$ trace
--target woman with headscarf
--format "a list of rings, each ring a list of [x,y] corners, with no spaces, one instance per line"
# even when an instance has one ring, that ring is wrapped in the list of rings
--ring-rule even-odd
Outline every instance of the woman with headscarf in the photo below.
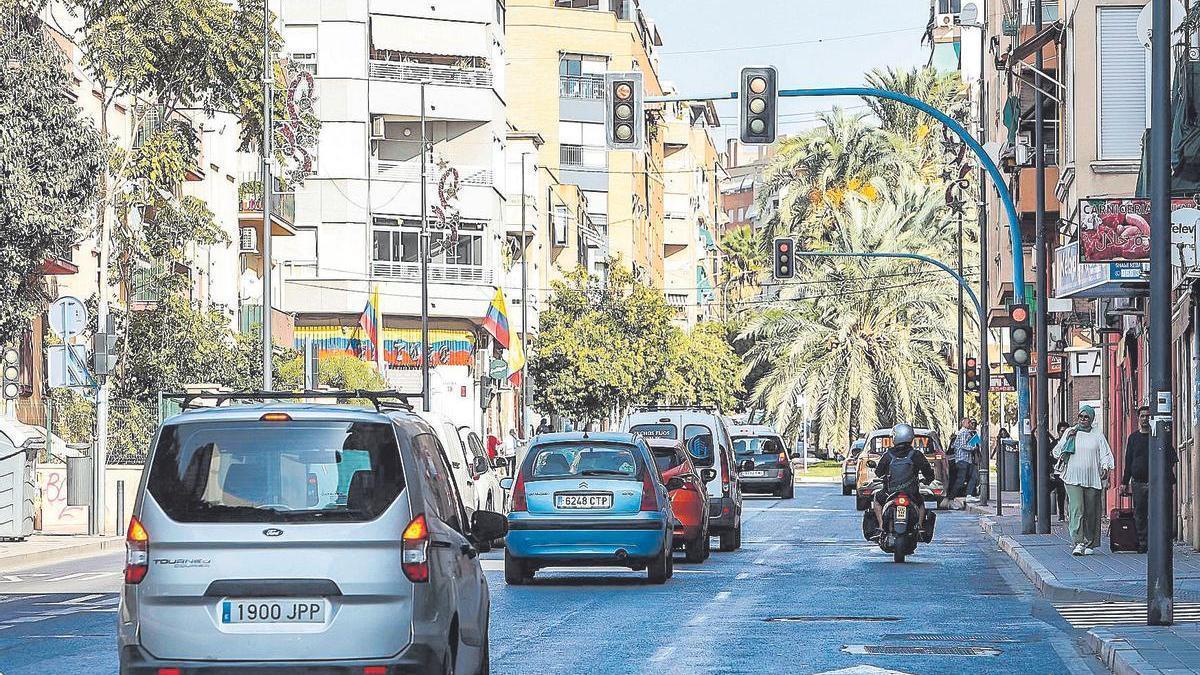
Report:
[[[1103,433],[1094,427],[1096,412],[1091,406],[1083,405],[1080,410],[1077,424],[1066,431],[1053,450],[1053,455],[1061,467],[1061,477],[1066,489],[1068,504],[1068,525],[1074,547],[1073,555],[1091,555],[1099,545],[1104,487],[1115,464],[1111,449]]]

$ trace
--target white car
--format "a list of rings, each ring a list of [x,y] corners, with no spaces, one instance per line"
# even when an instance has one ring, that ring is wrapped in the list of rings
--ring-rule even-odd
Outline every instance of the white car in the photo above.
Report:
[[[494,470],[488,461],[486,455],[478,456],[473,453],[460,435],[458,427],[447,417],[439,413],[416,411],[417,415],[426,421],[433,429],[451,464],[451,468],[463,506],[468,513],[486,509],[503,508],[503,499],[499,497],[498,479],[494,480],[498,491],[494,494],[487,494],[486,484],[478,485],[476,478]]]
[[[472,470],[478,509],[507,513],[506,493],[500,485],[502,467],[506,469],[507,465],[503,458],[498,457],[494,460],[488,457],[480,436],[467,426],[460,426],[458,430],[460,439],[471,454],[473,470],[487,466],[486,470],[477,473]]]

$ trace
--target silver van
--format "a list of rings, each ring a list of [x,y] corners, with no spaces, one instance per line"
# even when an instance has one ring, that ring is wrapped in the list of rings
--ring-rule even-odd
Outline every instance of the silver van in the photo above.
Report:
[[[489,594],[476,554],[507,532],[503,515],[477,510],[468,521],[445,453],[429,424],[410,411],[379,406],[374,410],[349,406],[275,403],[190,410],[166,420],[155,435],[127,534],[127,558],[119,611],[118,645],[121,674],[204,673],[488,673]]]

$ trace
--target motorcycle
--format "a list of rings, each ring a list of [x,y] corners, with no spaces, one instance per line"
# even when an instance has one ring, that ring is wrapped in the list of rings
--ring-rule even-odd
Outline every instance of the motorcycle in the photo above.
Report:
[[[915,502],[904,491],[890,494],[883,508],[883,528],[881,532],[873,510],[869,509],[864,512],[863,527],[864,538],[877,543],[884,552],[892,553],[894,562],[903,563],[906,557],[915,552],[918,542],[927,543],[932,542],[936,519],[935,511],[927,506],[923,523],[918,522],[920,512]],[[882,481],[876,480],[876,490],[883,489]]]

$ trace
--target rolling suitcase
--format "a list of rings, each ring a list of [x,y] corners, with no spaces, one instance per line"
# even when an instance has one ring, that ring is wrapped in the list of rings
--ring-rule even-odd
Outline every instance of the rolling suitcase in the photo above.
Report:
[[[1117,508],[1111,509],[1109,528],[1110,548],[1111,552],[1136,552],[1138,548],[1138,540],[1135,522],[1135,515],[1131,503],[1127,506],[1119,504]],[[1120,502],[1128,501],[1121,497]]]

